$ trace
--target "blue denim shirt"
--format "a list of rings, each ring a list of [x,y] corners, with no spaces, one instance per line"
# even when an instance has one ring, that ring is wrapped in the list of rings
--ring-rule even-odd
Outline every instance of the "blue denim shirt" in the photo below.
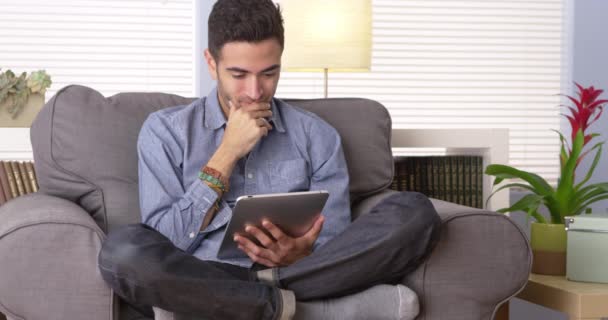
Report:
[[[350,222],[349,179],[340,139],[336,130],[315,114],[274,99],[271,104],[273,130],[254,147],[248,156],[239,160],[230,178],[231,190],[221,198],[220,210],[206,229],[199,231],[203,219],[218,197],[217,193],[198,179],[198,172],[207,163],[218,147],[223,137],[226,121],[219,103],[216,88],[207,97],[199,99],[189,105],[166,108],[150,114],[142,126],[138,139],[140,208],[143,222],[165,235],[179,248],[192,254],[200,259],[220,261],[250,268],[252,263],[249,258],[226,260],[218,259],[217,253],[236,200],[240,195],[248,195],[311,190],[328,190],[330,195],[323,212],[326,219],[321,233],[313,248],[317,248],[344,230]]]

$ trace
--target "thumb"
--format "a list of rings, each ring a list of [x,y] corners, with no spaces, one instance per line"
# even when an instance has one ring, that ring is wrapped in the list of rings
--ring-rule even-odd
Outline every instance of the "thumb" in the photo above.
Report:
[[[236,109],[236,108],[233,102],[231,101],[233,100],[228,100],[229,108],[229,115],[227,116],[230,116]]]
[[[325,218],[323,215],[320,215],[314,223],[310,230],[305,234],[305,236],[311,243],[311,244],[315,242],[317,239],[322,229]]]

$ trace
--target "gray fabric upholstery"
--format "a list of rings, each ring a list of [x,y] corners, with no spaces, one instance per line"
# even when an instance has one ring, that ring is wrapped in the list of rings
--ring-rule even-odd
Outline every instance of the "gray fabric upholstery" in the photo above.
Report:
[[[11,318],[31,320],[42,319],[55,320],[76,319],[107,320],[112,318],[112,296],[111,291],[102,280],[96,266],[97,256],[104,234],[85,211],[74,203],[63,199],[36,193],[13,199],[0,208],[0,311]]]
[[[404,279],[403,283],[417,293],[421,302],[421,312],[417,320],[451,319],[484,320],[492,320],[498,306],[519,292],[525,286],[530,272],[532,259],[531,249],[523,231],[515,222],[503,214],[462,206],[439,200],[431,199],[443,222],[441,235],[439,243],[425,263]]]
[[[341,98],[334,98],[330,99],[314,99],[308,100],[286,99],[285,101],[293,105],[301,107],[317,114],[335,128],[340,134],[349,172],[351,201],[356,201],[368,195],[373,194],[386,188],[391,184],[393,177],[393,158],[390,144],[391,134],[391,118],[385,107],[376,101],[365,99]]]
[[[101,279],[96,266],[97,255],[104,231],[121,224],[139,221],[137,178],[136,140],[141,125],[149,113],[165,107],[190,103],[192,99],[159,93],[127,93],[105,98],[92,89],[80,86],[70,86],[61,90],[47,104],[34,122],[31,132],[36,168],[41,189],[40,193],[11,200],[0,209],[0,310],[15,319],[114,319],[125,320],[142,319],[136,313],[111,299],[110,291]],[[529,245],[520,229],[507,217],[490,212],[432,200],[444,222],[440,242],[424,265],[404,279],[404,283],[419,295],[421,306],[420,319],[490,319],[497,305],[522,288],[529,274],[531,257]],[[393,191],[381,191],[390,184],[393,172],[392,157],[390,151],[390,116],[378,102],[361,99],[331,99],[307,101],[287,100],[292,104],[300,106],[318,114],[334,126],[342,137],[350,174],[354,218],[364,213]]]
[[[43,108],[32,125],[31,136],[36,172],[41,192],[67,199],[76,203],[89,212],[97,224],[105,231],[109,230],[114,226],[140,221],[138,197],[138,187],[136,143],[140,128],[149,113],[170,105],[188,104],[193,100],[173,95],[158,93],[137,93],[119,94],[109,98],[105,98],[95,90],[81,86],[69,86],[60,90]]]
[[[149,113],[165,107],[188,104],[194,100],[173,95],[160,93],[123,93],[107,98],[91,88],[74,85],[63,88],[46,104],[32,125],[31,134],[37,176],[42,193],[58,196],[77,203],[87,211],[105,232],[116,226],[140,221],[139,211],[136,144],[140,128]],[[382,190],[391,184],[393,172],[392,156],[390,148],[390,116],[382,105],[374,101],[363,99],[330,99],[326,100],[286,100],[288,102],[316,113],[335,127],[342,137],[351,179],[350,189],[353,199]]]

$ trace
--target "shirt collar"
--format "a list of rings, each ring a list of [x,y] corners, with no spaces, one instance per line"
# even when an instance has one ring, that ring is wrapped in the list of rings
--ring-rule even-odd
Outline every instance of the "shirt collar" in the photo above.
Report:
[[[214,87],[205,99],[204,119],[203,121],[205,127],[215,130],[223,127],[226,123],[226,119],[221,108],[218,97],[217,91],[217,87]],[[278,105],[281,102],[273,97],[271,104],[271,109],[273,114],[269,121],[273,124],[273,130],[276,130],[280,132],[285,132]]]

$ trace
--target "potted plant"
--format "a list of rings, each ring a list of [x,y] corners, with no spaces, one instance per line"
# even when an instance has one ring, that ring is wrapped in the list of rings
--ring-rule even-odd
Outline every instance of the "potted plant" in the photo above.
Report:
[[[557,131],[561,142],[560,159],[560,177],[555,188],[537,174],[520,170],[506,165],[492,164],[486,167],[485,173],[495,177],[494,184],[497,188],[490,196],[503,189],[516,187],[531,191],[510,207],[497,210],[502,213],[518,211],[524,211],[537,222],[532,223],[531,236],[531,243],[534,256],[532,272],[536,273],[564,275],[566,263],[566,232],[564,224],[566,216],[579,215],[591,204],[601,200],[608,199],[608,182],[588,184],[601,157],[603,142],[599,142],[588,148],[591,141],[600,134],[586,132],[590,126],[601,116],[603,106],[608,100],[598,100],[603,90],[596,89],[592,86],[585,88],[576,83],[578,89],[577,97],[566,96],[575,106],[568,106],[569,115],[562,114],[569,120],[571,128],[571,145],[566,140],[564,135]],[[576,181],[576,169],[583,158],[594,151],[595,153],[591,166],[582,180]],[[542,206],[546,207],[551,216],[549,222],[537,210]],[[517,179],[518,181],[497,187],[503,180]]]
[[[47,89],[52,83],[49,75],[43,70],[32,72],[29,76],[24,71],[20,76],[16,76],[10,69],[4,72],[0,72],[0,127],[27,127],[31,126],[32,121],[44,103],[44,95]]]

